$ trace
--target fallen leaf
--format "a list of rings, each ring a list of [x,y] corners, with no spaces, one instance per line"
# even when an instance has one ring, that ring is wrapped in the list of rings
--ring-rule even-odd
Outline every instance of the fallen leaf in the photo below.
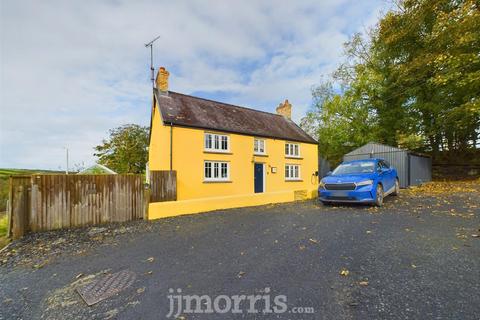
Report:
[[[153,262],[155,260],[154,257],[150,257],[146,260],[149,262]]]
[[[344,268],[344,269],[341,270],[339,274],[343,276],[347,276],[349,275],[349,271],[348,270]]]
[[[366,231],[367,234],[371,234],[373,232],[369,230]]]
[[[104,320],[105,319],[111,319],[117,316],[119,312],[118,309],[114,309],[107,311],[105,314]]]
[[[240,271],[237,275],[238,278],[242,278],[246,273],[244,271]]]
[[[476,234],[472,234],[471,236],[475,238],[476,238],[480,237],[480,235]]]
[[[144,292],[146,288],[144,287],[137,289],[137,293],[139,293],[139,294]]]
[[[304,245],[300,245],[299,248],[299,250],[303,251],[303,249],[304,251],[306,247]]]
[[[417,268],[417,267],[415,264],[411,264],[412,269],[413,268]]]
[[[38,264],[34,264],[33,267],[33,268],[38,269],[42,268],[48,263],[45,261],[43,262],[42,262]]]
[[[78,279],[84,275],[83,273],[79,273],[75,278],[76,279]]]
[[[318,244],[318,240],[310,238],[309,240],[311,243]]]
[[[364,286],[368,286],[369,282],[368,284],[368,281],[361,281],[360,280],[359,285]]]

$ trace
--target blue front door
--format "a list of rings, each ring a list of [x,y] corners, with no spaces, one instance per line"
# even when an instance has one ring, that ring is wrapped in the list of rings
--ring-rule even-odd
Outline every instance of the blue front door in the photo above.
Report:
[[[262,163],[255,163],[254,166],[254,192],[256,193],[260,193],[264,192],[264,166]]]

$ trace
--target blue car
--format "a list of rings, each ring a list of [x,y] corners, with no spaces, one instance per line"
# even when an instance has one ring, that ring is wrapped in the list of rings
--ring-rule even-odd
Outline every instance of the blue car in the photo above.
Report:
[[[387,161],[380,159],[368,159],[364,160],[357,160],[344,162],[338,166],[335,170],[322,179],[319,186],[319,200],[324,204],[329,204],[335,202],[341,202],[364,203],[373,204],[377,206],[382,206],[384,197],[388,195],[398,195],[400,187],[396,169],[390,166]]]

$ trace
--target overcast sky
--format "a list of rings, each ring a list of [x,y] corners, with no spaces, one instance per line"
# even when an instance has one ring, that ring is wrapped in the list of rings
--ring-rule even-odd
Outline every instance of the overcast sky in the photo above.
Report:
[[[332,71],[342,58],[342,44],[355,32],[362,32],[375,23],[389,5],[383,0],[362,1],[330,0],[292,1],[88,1],[42,1],[0,0],[1,61],[0,114],[0,167],[58,169],[65,169],[65,146],[70,149],[70,164],[94,164],[93,147],[107,137],[108,129],[127,123],[148,125],[151,100],[151,85],[149,79],[149,52],[143,45],[156,36],[161,36],[154,49],[155,68],[163,64],[170,72],[170,90],[273,112],[278,104],[287,97],[293,105],[293,116],[297,123],[311,104],[311,87]]]

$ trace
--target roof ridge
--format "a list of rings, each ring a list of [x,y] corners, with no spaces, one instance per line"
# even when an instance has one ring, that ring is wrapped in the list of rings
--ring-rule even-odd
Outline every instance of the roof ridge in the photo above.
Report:
[[[173,91],[169,91],[169,93],[172,93],[184,96],[198,99],[211,102],[222,104],[227,106],[239,108],[268,114],[285,118],[284,116],[279,114],[255,109],[237,105],[220,101],[205,98],[191,95],[189,95]]]

